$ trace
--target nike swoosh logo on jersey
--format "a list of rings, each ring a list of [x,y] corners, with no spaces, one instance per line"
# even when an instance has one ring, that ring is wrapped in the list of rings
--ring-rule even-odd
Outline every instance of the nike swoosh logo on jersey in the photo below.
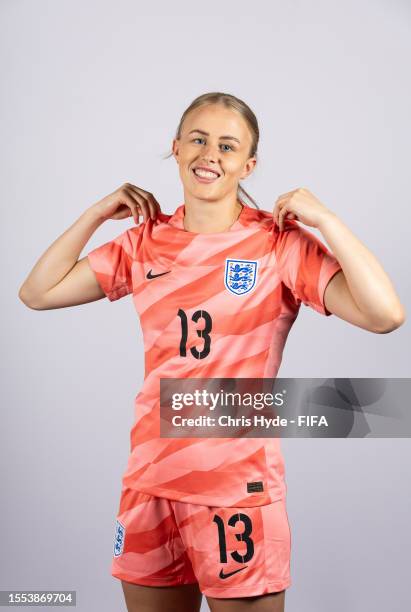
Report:
[[[220,571],[219,577],[222,579],[225,579],[241,571],[247,567],[249,566],[245,566],[243,567],[226,574],[225,575],[222,568]]]
[[[172,271],[167,271],[162,273],[156,274],[152,274],[152,270],[151,270],[147,273],[146,278],[148,279],[152,279],[161,276],[170,272]]]

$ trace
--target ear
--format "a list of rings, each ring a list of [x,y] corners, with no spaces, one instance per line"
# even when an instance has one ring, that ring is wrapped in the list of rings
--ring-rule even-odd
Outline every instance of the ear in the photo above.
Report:
[[[257,162],[256,158],[254,157],[248,159],[245,165],[243,174],[241,175],[240,179],[242,180],[248,177],[253,171]]]
[[[179,143],[178,139],[173,139],[172,146],[172,150],[173,154],[178,164],[179,147]]]

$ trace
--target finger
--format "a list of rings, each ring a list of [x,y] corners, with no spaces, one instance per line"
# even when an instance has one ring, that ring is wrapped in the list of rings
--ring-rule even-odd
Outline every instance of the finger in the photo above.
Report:
[[[284,227],[284,219],[287,214],[288,214],[287,207],[285,204],[281,209],[279,215],[279,225],[280,231],[283,231]]]
[[[136,225],[139,225],[140,220],[140,216],[144,216],[142,210],[140,203],[136,201],[132,194],[129,196],[130,208]]]
[[[279,214],[281,210],[286,203],[286,201],[280,202],[278,200],[274,208],[273,215],[278,226],[279,224]]]
[[[135,189],[129,184],[126,185],[127,192],[134,203],[138,207],[138,211],[137,220],[139,216],[143,216],[143,222],[146,223],[150,215],[150,210],[146,201],[144,197]],[[136,223],[138,224],[138,219]]]
[[[283,230],[284,228],[285,221],[288,219],[291,220],[298,220],[298,215],[294,213],[286,211],[283,215],[282,217],[283,225]]]
[[[149,201],[151,205],[152,215],[152,219],[155,219],[159,212],[161,212],[161,209],[159,204],[153,195],[152,193],[148,194],[149,198]]]
[[[278,203],[276,203],[273,210],[273,218],[274,220],[277,224],[278,226],[278,211],[279,213]]]
[[[123,188],[126,193],[137,208],[137,218],[136,223],[139,224],[139,217],[142,216],[145,223],[149,216],[149,209],[146,203],[145,199],[135,187],[129,183],[125,183]],[[134,213],[136,212],[134,207]]]
[[[151,218],[154,220],[158,212],[162,212],[159,204],[152,194],[143,190],[132,184],[129,185],[133,192],[142,197],[146,203]]]
[[[161,212],[161,207],[159,203],[152,194],[150,194],[155,206],[156,210],[156,214],[162,213]]]
[[[277,199],[277,201],[287,199],[293,194],[297,191],[298,191],[298,189],[294,189],[294,190],[287,192],[284,193],[280,195]]]
[[[154,220],[156,213],[156,207],[154,203],[150,197],[151,194],[147,193],[141,194],[136,188],[131,189],[135,195],[141,202],[144,208],[146,214],[144,218],[146,222],[150,218]]]
[[[119,194],[120,198],[120,204],[129,208],[131,213],[126,216],[133,216],[136,224],[138,225],[139,212],[138,211],[138,205],[134,198],[133,198],[125,187],[122,188]],[[119,217],[122,218],[124,217]]]
[[[133,216],[135,222],[137,226],[139,223],[139,218],[140,214],[141,214],[139,205],[136,203],[134,199],[130,196],[129,198],[130,216]]]

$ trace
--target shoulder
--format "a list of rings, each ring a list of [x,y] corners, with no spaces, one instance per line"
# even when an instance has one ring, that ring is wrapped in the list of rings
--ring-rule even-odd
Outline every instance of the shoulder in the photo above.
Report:
[[[171,213],[170,213],[159,212],[157,215],[155,221],[154,219],[154,223],[164,224],[165,223],[169,223],[169,221],[175,214],[175,212]],[[150,219],[149,222],[151,221]]]
[[[279,230],[279,227],[274,219],[272,212],[260,209],[259,210],[251,209],[252,213],[251,225],[255,224],[257,226],[263,231],[267,233],[273,242],[280,244],[284,242],[291,234],[293,239],[298,239],[304,231],[302,227],[298,224],[296,220],[286,219],[284,221],[284,227],[282,231]]]

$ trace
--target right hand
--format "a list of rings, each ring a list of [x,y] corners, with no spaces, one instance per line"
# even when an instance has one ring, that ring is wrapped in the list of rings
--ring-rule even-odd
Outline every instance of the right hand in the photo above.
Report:
[[[108,195],[94,205],[93,206],[98,213],[99,217],[105,220],[111,219],[116,220],[122,220],[132,215],[137,226],[139,223],[139,217],[143,216],[145,223],[150,217],[154,220],[161,209],[159,204],[152,194],[130,183],[125,183],[112,193]]]

